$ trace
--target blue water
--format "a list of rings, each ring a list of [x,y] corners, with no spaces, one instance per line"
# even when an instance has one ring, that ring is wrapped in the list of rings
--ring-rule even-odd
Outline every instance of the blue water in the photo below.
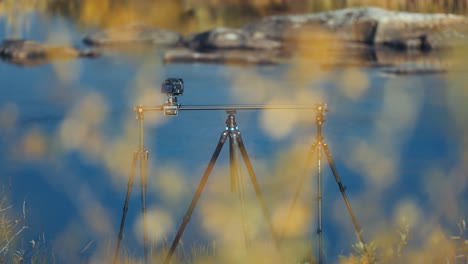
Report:
[[[186,92],[178,99],[182,104],[191,105],[265,103],[264,99],[234,92],[240,88],[236,78],[246,78],[243,83],[253,90],[264,79],[282,85],[284,98],[302,91],[289,76],[292,65],[258,67],[203,64],[161,64],[160,51],[148,50],[135,52],[106,52],[97,59],[80,59],[27,67],[0,62],[0,111],[4,120],[14,120],[12,126],[0,125],[0,183],[18,217],[22,217],[22,207],[25,202],[27,228],[23,244],[44,234],[51,245],[68,248],[59,257],[73,259],[85,258],[78,252],[90,241],[94,241],[90,254],[107,243],[113,244],[117,235],[126,187],[126,180],[114,174],[128,175],[132,154],[138,147],[138,124],[132,107],[138,104],[161,105],[164,101],[158,90],[161,82],[168,77],[184,78]],[[452,218],[466,218],[467,186],[459,186],[457,212],[446,219],[442,215],[432,214],[437,206],[424,187],[431,170],[436,169],[445,174],[448,183],[458,167],[458,173],[466,173],[466,168],[461,165],[466,122],[459,121],[462,104],[454,112],[448,94],[454,84],[443,75],[392,77],[382,75],[379,69],[361,68],[369,86],[358,98],[344,96],[339,78],[345,69],[337,69],[304,84],[306,90],[320,93],[319,99],[327,103],[329,108],[323,133],[332,153],[358,220],[362,220],[365,232],[374,232],[378,224],[371,222],[379,217],[366,211],[366,205],[355,202],[378,198],[379,216],[384,219],[391,219],[400,201],[410,199],[421,207],[423,217],[434,217],[449,224]],[[145,113],[145,146],[150,154],[149,182],[165,173],[157,168],[174,166],[183,176],[188,192],[176,203],[170,203],[153,188],[149,188],[147,204],[150,208],[160,207],[169,210],[177,222],[166,236],[171,240],[224,127],[226,115],[223,111],[181,111],[178,117],[164,117],[161,112]],[[270,132],[284,126],[281,119],[267,127],[262,124],[262,111],[240,111],[236,116],[246,147],[253,162],[260,161],[273,169],[278,156],[300,138],[301,144],[305,149],[313,142],[316,130],[314,112],[309,113],[309,121],[296,124],[293,130],[278,138]],[[110,152],[114,159],[124,164],[119,171],[111,168],[100,155],[95,156],[82,149],[68,149],[59,135],[63,124],[89,95],[98,95],[105,108],[105,118],[90,130],[90,141],[94,129],[106,143],[123,139],[123,147]],[[348,254],[355,240],[350,220],[338,189],[326,166],[323,174],[325,251],[331,261],[335,261],[338,254]],[[359,142],[369,146],[394,162],[393,180],[383,187],[372,184],[363,165],[355,161],[355,147]],[[79,42],[86,29],[79,30],[71,23],[63,19],[48,19],[32,15],[33,29],[22,32],[23,37],[39,41],[44,40],[57,28],[67,28],[73,44],[80,46]],[[140,238],[132,231],[140,211],[138,173],[129,206],[124,243],[136,254],[141,254]],[[200,213],[196,212],[184,236],[185,241],[210,240],[209,236],[200,228]],[[38,131],[46,149],[37,156],[24,151],[25,137]],[[110,220],[101,234],[90,225],[88,211],[103,211]],[[267,197],[273,185],[267,173],[259,173],[258,179]],[[225,146],[213,174],[219,174],[228,164],[227,146]],[[77,74],[72,80],[60,78],[59,71],[68,67]],[[0,18],[0,40],[10,34],[4,18]],[[279,195],[290,199],[297,177]],[[315,221],[305,233],[308,240],[314,241]],[[145,85],[154,100],[139,96]],[[379,173],[379,164],[370,164],[371,172]],[[137,84],[141,79],[150,81],[144,85]],[[315,184],[315,179],[309,178],[307,184]],[[142,71],[149,71],[144,77],[139,77]],[[457,78],[465,80],[462,72]],[[111,147],[105,144],[97,148]]]

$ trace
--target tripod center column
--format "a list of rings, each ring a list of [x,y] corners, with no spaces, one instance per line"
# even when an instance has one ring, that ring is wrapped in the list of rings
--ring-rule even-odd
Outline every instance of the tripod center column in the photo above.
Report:
[[[237,112],[234,110],[229,110],[225,112],[229,115],[228,116],[226,120],[226,130],[235,131],[233,130],[238,130],[238,129],[234,114]]]
[[[320,149],[323,141],[322,132],[322,126],[325,122],[325,112],[329,111],[327,109],[327,105],[322,103],[316,106],[316,118],[317,130],[317,134],[316,136],[319,149]]]
[[[139,105],[135,107],[134,110],[136,114],[136,118],[139,122],[139,151],[142,152],[143,152],[144,148],[144,131],[143,133],[144,127],[144,110],[143,106]]]

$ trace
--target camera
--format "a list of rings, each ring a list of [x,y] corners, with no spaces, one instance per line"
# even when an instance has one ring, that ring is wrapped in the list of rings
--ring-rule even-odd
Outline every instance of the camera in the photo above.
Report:
[[[169,116],[177,116],[179,110],[180,104],[179,104],[176,96],[184,94],[183,93],[184,88],[183,84],[183,80],[179,78],[168,78],[162,83],[161,88],[161,92],[167,94],[168,97],[166,103],[163,105],[164,115]]]
[[[183,80],[179,78],[167,78],[162,84],[161,89],[161,93],[165,93],[170,96],[173,95],[182,95],[184,90],[184,87]]]

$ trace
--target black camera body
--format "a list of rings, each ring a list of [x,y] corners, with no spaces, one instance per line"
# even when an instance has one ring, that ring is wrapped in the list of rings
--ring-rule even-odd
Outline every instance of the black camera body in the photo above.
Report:
[[[166,93],[166,94],[171,96],[174,95],[182,95],[184,90],[184,84],[182,79],[178,78],[167,78],[162,84],[161,89],[161,93]]]
[[[163,105],[164,115],[169,116],[177,116],[180,106],[180,104],[179,104],[176,96],[181,95],[183,94],[184,88],[183,80],[179,78],[167,78],[162,84],[161,89],[161,93],[165,93],[168,97],[166,103]]]

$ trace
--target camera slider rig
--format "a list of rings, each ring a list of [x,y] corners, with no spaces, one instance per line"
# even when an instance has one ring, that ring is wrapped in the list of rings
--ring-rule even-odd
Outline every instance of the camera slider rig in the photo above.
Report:
[[[324,109],[326,112],[326,104],[321,103],[313,105],[260,105],[256,104],[248,105],[181,105],[178,101],[178,96],[183,95],[184,89],[184,84],[182,79],[174,78],[168,78],[162,84],[161,89],[161,93],[165,93],[167,96],[167,100],[163,105],[157,106],[151,106],[153,107],[138,105],[134,109],[137,114],[137,117],[145,112],[154,111],[162,111],[167,116],[177,116],[181,110],[222,110],[226,111],[249,110],[274,110],[272,109],[285,110],[291,109],[305,110],[309,109],[313,110]]]
[[[162,83],[161,92],[167,94],[167,99],[164,104],[157,106],[135,106],[136,119],[139,121],[140,139],[138,151],[134,153],[120,227],[117,244],[114,256],[114,263],[117,263],[120,244],[122,239],[123,231],[137,162],[140,157],[140,177],[143,220],[143,239],[145,263],[148,261],[146,207],[146,189],[148,169],[148,151],[144,148],[143,123],[145,112],[162,111],[165,116],[177,116],[181,110],[224,110],[228,115],[225,124],[225,130],[222,132],[216,148],[187,211],[184,216],[178,231],[164,260],[164,264],[169,264],[173,254],[191,217],[193,211],[201,195],[213,168],[225,142],[229,139],[231,191],[238,191],[242,209],[244,201],[243,187],[241,181],[239,155],[242,157],[263,212],[264,216],[268,223],[275,244],[278,248],[280,237],[274,229],[268,209],[266,205],[252,166],[235,119],[235,113],[239,110],[314,110],[316,114],[317,135],[315,141],[312,145],[307,160],[307,164],[313,161],[313,157],[315,153],[318,173],[317,185],[317,196],[318,224],[317,233],[319,241],[318,256],[318,263],[322,264],[322,214],[321,151],[324,150],[331,169],[345,202],[355,228],[358,240],[365,246],[361,229],[357,222],[346,195],[344,187],[339,176],[327,145],[323,142],[322,127],[325,121],[325,114],[328,110],[327,105],[323,103],[308,105],[180,105],[177,96],[183,95],[184,84],[182,79],[174,78],[169,78]],[[304,182],[304,175],[301,176],[288,216],[288,220],[294,208]],[[248,247],[247,229],[243,218],[245,214],[241,211],[244,228],[244,235],[246,246]]]

